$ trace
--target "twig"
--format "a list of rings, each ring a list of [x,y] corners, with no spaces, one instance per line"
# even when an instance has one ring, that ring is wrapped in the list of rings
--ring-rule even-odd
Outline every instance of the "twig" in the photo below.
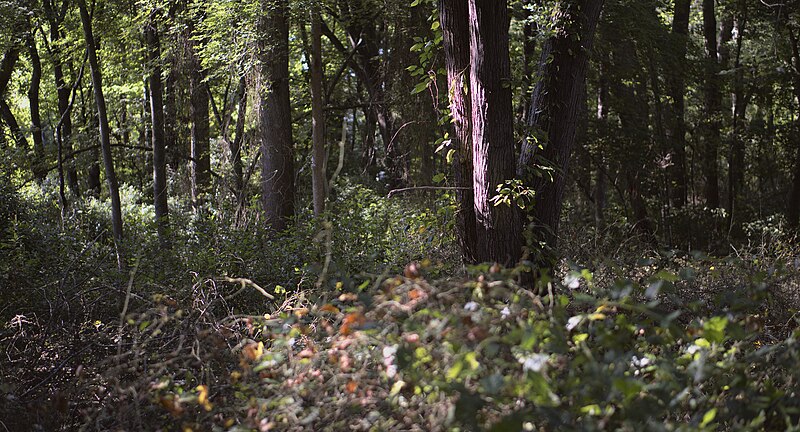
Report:
[[[275,300],[274,296],[268,293],[261,287],[250,279],[242,278],[235,278],[225,277],[221,279],[226,282],[233,283],[237,283],[241,285],[241,289],[224,299],[227,301],[234,297],[243,291],[247,285],[251,286],[261,293],[264,296],[271,300]]]

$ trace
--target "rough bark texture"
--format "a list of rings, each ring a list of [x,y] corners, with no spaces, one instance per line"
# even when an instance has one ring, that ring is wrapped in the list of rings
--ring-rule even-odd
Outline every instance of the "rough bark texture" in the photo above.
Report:
[[[478,261],[477,248],[476,222],[472,184],[472,173],[471,102],[467,88],[470,77],[469,28],[469,7],[468,0],[439,0],[439,10],[443,41],[447,74],[450,113],[452,118],[452,129],[450,133],[451,147],[455,152],[452,164],[455,186],[461,188],[456,191],[457,209],[456,231],[463,258],[468,264]]]
[[[262,202],[268,228],[278,231],[285,229],[294,214],[294,161],[289,87],[288,54],[288,2],[284,0],[261,0],[261,15],[259,21],[259,31],[261,35],[259,42],[258,59],[260,63],[261,80],[259,92],[259,130],[262,154]]]
[[[572,2],[563,5],[562,15],[558,18],[567,28],[548,39],[543,47],[539,68],[537,85],[534,90],[527,124],[537,135],[542,142],[523,141],[517,173],[521,177],[531,179],[529,183],[536,192],[536,203],[533,212],[536,227],[534,231],[538,241],[544,241],[552,250],[556,247],[563,197],[578,123],[579,99],[585,95],[585,79],[588,62],[588,55],[592,47],[597,24],[604,0],[589,0],[582,2]],[[554,181],[541,177],[531,177],[529,171],[537,158],[555,167]],[[538,144],[543,144],[543,150],[538,152]]]
[[[241,197],[243,189],[243,171],[241,150],[244,139],[245,127],[245,121],[247,106],[246,81],[244,77],[240,77],[236,93],[238,104],[236,125],[234,138],[231,144],[231,152],[232,166],[235,182],[235,188],[237,200]]]
[[[96,44],[92,30],[92,23],[84,0],[77,0],[79,8],[86,45],[89,63],[91,71],[92,83],[98,115],[101,149],[107,184],[111,201],[111,214],[113,233],[118,252],[118,264],[121,269],[125,266],[119,251],[119,245],[123,237],[123,230],[118,182],[114,167],[110,141],[110,133],[104,94],[102,86],[102,77],[96,50]]]
[[[705,61],[704,91],[706,114],[707,119],[704,128],[704,146],[702,158],[703,171],[705,175],[704,197],[708,208],[718,208],[720,203],[719,178],[717,161],[721,135],[720,131],[721,125],[721,109],[722,101],[719,86],[719,69],[717,35],[717,22],[715,12],[715,0],[703,0],[703,30],[705,41],[706,56]]]
[[[477,226],[477,258],[481,261],[494,261],[507,265],[517,264],[522,252],[522,242],[520,216],[517,207],[504,205],[495,206],[490,200],[496,193],[497,186],[515,177],[514,161],[513,112],[508,38],[509,18],[506,1],[488,0],[469,0],[470,66],[470,93],[471,99],[474,204]]]
[[[163,97],[161,74],[160,41],[155,22],[151,21],[145,28],[145,35],[149,65],[149,74],[148,78],[150,97],[150,110],[152,126],[153,170],[153,185],[155,214],[159,238],[162,244],[168,244],[167,238],[169,225],[167,197],[166,158],[164,120]]]
[[[210,107],[209,94],[199,57],[196,51],[196,42],[192,40],[190,52],[190,104],[191,128],[191,159],[190,168],[191,178],[191,195],[193,206],[198,209],[203,203],[205,196],[209,191],[210,181]]]
[[[322,62],[321,32],[320,11],[316,2],[311,9],[311,32],[310,75],[312,122],[312,173],[313,207],[315,216],[319,216],[325,211],[326,190],[327,186],[326,169],[325,124],[323,85],[324,70]]]

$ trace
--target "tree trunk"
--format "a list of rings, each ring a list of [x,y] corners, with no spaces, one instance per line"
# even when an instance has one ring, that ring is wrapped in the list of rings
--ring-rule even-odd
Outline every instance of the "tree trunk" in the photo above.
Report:
[[[84,0],[77,0],[79,8],[86,45],[98,115],[101,149],[107,184],[111,201],[111,214],[113,235],[117,249],[118,265],[120,269],[124,268],[124,261],[121,254],[120,247],[123,237],[123,229],[118,181],[114,167],[110,141],[110,133],[104,94],[102,86],[102,77],[96,50],[96,45],[92,30],[92,23]]]
[[[34,29],[32,27],[26,38],[26,42],[31,62],[31,78],[28,92],[29,108],[31,123],[31,132],[33,141],[34,159],[31,165],[32,171],[36,179],[41,181],[46,177],[47,173],[43,133],[40,112],[40,89],[42,70],[41,63],[33,33]]]
[[[151,21],[145,26],[145,36],[147,47],[147,54],[149,65],[149,74],[148,78],[150,97],[150,110],[152,126],[153,172],[153,186],[155,215],[159,239],[162,245],[168,245],[168,238],[169,220],[168,216],[165,137],[163,100],[161,74],[160,41],[155,19],[151,16]]]
[[[476,221],[472,183],[472,151],[471,102],[467,88],[470,76],[469,27],[469,0],[439,0],[439,15],[442,32],[447,76],[450,114],[452,118],[452,130],[450,134],[451,148],[455,151],[452,164],[455,186],[461,188],[456,191],[457,211],[456,232],[464,261],[468,263],[478,262],[477,245]]]
[[[787,216],[788,222],[791,227],[796,229],[800,224],[800,132],[795,132],[794,139],[797,150],[795,162],[793,184],[791,195],[787,211]],[[789,26],[788,30],[792,52],[791,61],[793,68],[794,93],[798,106],[798,110],[795,122],[796,122],[795,131],[800,131],[800,50],[798,47],[798,40],[792,28]]]
[[[324,71],[322,60],[320,9],[318,3],[313,3],[311,10],[311,42],[310,65],[311,106],[312,116],[312,175],[313,203],[314,215],[318,217],[324,212],[325,206],[327,182],[326,171],[325,126],[325,120],[323,86]]]
[[[294,163],[288,65],[289,61],[288,42],[289,33],[288,22],[288,0],[261,0],[261,14],[258,25],[261,36],[258,42],[258,58],[260,62],[261,81],[259,111],[259,133],[261,141],[262,159],[262,202],[268,228],[277,231],[285,230],[294,214]]]
[[[675,0],[672,27],[672,36],[674,48],[674,56],[669,64],[669,71],[667,77],[667,92],[671,102],[668,118],[668,139],[670,143],[672,165],[667,168],[670,188],[672,205],[679,209],[686,204],[688,193],[688,182],[686,170],[686,128],[684,119],[685,113],[685,69],[690,9],[691,0]]]
[[[15,45],[11,47],[6,51],[0,64],[0,118],[7,126],[18,148],[23,149],[27,149],[28,143],[24,132],[20,127],[16,118],[5,100],[5,92],[7,89],[15,66],[19,57],[19,47]]]
[[[733,131],[730,150],[729,163],[729,183],[728,212],[731,219],[737,210],[737,205],[741,197],[742,190],[744,186],[745,170],[745,144],[743,136],[745,129],[745,113],[748,102],[748,97],[745,93],[744,78],[744,71],[741,63],[743,38],[747,22],[748,10],[747,1],[740,0],[734,25],[736,29],[736,47],[734,65],[733,104]]]
[[[238,102],[237,118],[236,123],[235,136],[231,144],[231,150],[232,166],[235,182],[235,189],[238,203],[243,192],[244,187],[243,180],[243,174],[242,157],[241,152],[244,139],[245,127],[245,121],[247,105],[246,81],[243,75],[239,80],[236,95]]]
[[[554,251],[557,244],[558,228],[567,176],[578,123],[579,99],[585,95],[585,78],[588,65],[588,55],[592,48],[595,31],[604,0],[588,0],[579,8],[577,4],[572,2],[565,4],[559,20],[567,27],[546,41],[541,53],[537,84],[534,90],[528,120],[528,127],[539,133],[539,143],[526,139],[523,143],[518,166],[518,176],[533,179],[528,182],[536,192],[536,202],[533,213],[536,225],[535,234],[537,239],[544,242]],[[536,156],[552,164],[555,170],[553,182],[543,176],[530,176],[530,170]],[[543,145],[543,150],[538,150],[539,145]]]
[[[71,92],[66,83],[63,69],[65,61],[63,49],[61,47],[63,36],[60,29],[70,2],[63,0],[60,11],[55,10],[50,0],[43,1],[50,28],[50,38],[53,49],[53,63],[55,83],[57,90],[59,119],[62,119],[59,132],[64,153],[69,154],[73,151],[71,138],[72,128],[70,100]],[[72,157],[66,164],[66,175],[67,183],[75,196],[80,196],[78,176]]]
[[[190,100],[191,134],[191,195],[193,206],[196,210],[202,206],[209,191],[210,181],[210,124],[209,120],[210,110],[209,95],[202,68],[196,49],[197,43],[190,38],[190,52],[191,60],[190,65],[192,69],[190,75]]]
[[[713,209],[718,208],[720,203],[719,179],[717,159],[721,136],[721,107],[722,103],[719,85],[719,69],[717,35],[717,25],[714,0],[703,0],[703,29],[706,53],[704,75],[705,115],[707,119],[704,129],[704,150],[702,158],[703,169],[706,179],[704,193],[707,207]]]
[[[501,263],[505,265],[514,265],[521,258],[522,243],[520,215],[516,205],[494,205],[490,200],[496,193],[497,186],[515,177],[512,94],[510,83],[511,77],[508,41],[509,19],[506,1],[488,0],[469,0],[470,67],[470,91],[471,101],[474,205],[476,217],[477,257],[480,261]]]

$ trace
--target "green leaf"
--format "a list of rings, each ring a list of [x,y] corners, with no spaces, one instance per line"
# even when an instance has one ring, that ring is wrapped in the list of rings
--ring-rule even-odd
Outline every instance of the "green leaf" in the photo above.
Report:
[[[701,424],[701,427],[704,427],[710,424],[715,418],[717,413],[717,408],[713,408],[709,410],[704,414]]]

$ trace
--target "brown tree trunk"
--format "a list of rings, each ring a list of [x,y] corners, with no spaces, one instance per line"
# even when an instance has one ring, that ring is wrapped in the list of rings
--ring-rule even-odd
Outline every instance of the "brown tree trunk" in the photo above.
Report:
[[[800,224],[800,132],[794,133],[794,139],[797,150],[795,162],[793,184],[789,203],[787,211],[787,217],[789,225],[796,229]],[[791,61],[793,68],[794,93],[798,106],[798,111],[796,117],[796,131],[800,131],[800,50],[798,47],[798,40],[793,29],[789,26],[788,30],[792,52]]]
[[[536,202],[533,213],[536,225],[535,234],[538,240],[543,241],[554,251],[557,243],[558,228],[571,153],[574,147],[578,121],[579,99],[585,95],[585,78],[588,65],[588,55],[592,48],[595,31],[604,0],[589,0],[581,3],[581,7],[575,2],[565,3],[559,19],[567,28],[548,39],[542,50],[537,83],[533,93],[528,123],[529,128],[539,133],[540,142],[524,140],[518,164],[518,176],[531,179],[529,183],[536,192]],[[555,170],[554,181],[538,176],[530,176],[529,172],[536,156],[552,164]],[[543,150],[538,150],[539,145],[543,145]]]
[[[150,110],[152,126],[153,172],[154,199],[155,215],[159,239],[162,245],[167,245],[169,224],[167,197],[166,161],[163,96],[162,92],[160,44],[158,31],[155,20],[152,16],[150,21],[145,28],[145,36],[147,47],[147,54],[149,65],[149,74],[148,78],[150,97]]]
[[[515,177],[514,158],[513,115],[508,33],[509,19],[506,1],[490,0],[469,0],[470,68],[470,93],[471,99],[474,205],[477,224],[477,258],[481,261],[493,261],[508,265],[515,265],[521,257],[522,243],[520,215],[515,205],[494,205],[491,201],[498,186]]]
[[[259,117],[259,133],[261,141],[262,159],[262,203],[268,228],[280,232],[287,227],[294,214],[294,154],[293,149],[288,65],[289,61],[288,42],[289,33],[288,22],[288,0],[261,0],[261,14],[258,25],[261,36],[258,42],[258,56],[261,63]]]
[[[124,261],[121,254],[120,247],[123,237],[123,229],[118,181],[114,167],[110,141],[110,131],[102,85],[102,77],[92,29],[92,23],[84,0],[77,0],[80,11],[81,20],[86,44],[89,63],[91,71],[92,83],[98,115],[101,149],[107,184],[111,201],[111,214],[113,234],[117,248],[118,265],[120,269],[124,268]]]
[[[234,138],[231,144],[231,149],[232,167],[235,180],[235,188],[238,201],[242,195],[243,189],[243,174],[242,157],[241,153],[244,140],[246,111],[247,107],[246,80],[242,75],[239,80],[236,95],[238,102],[237,116],[235,134]]]
[[[191,149],[191,195],[193,206],[196,210],[203,204],[209,191],[210,181],[210,108],[209,93],[200,61],[198,56],[196,42],[192,40],[190,44],[191,67],[190,80]]]
[[[31,78],[28,92],[29,108],[31,123],[31,132],[33,141],[34,159],[31,165],[32,171],[36,179],[41,181],[45,178],[47,174],[43,133],[40,112],[40,89],[42,70],[36,42],[33,33],[34,29],[32,27],[26,38],[26,42],[31,63]]]
[[[439,10],[445,56],[445,62],[447,73],[450,114],[452,118],[452,129],[450,133],[451,147],[455,152],[452,164],[455,186],[461,188],[456,191],[457,210],[456,232],[464,261],[470,263],[478,262],[477,245],[476,220],[472,187],[472,152],[471,101],[467,90],[470,76],[469,27],[469,0],[439,0]]]
[[[19,47],[15,45],[11,47],[6,51],[0,64],[0,118],[5,123],[14,139],[17,146],[21,149],[27,149],[28,143],[24,132],[20,127],[16,118],[5,100],[5,92],[7,89],[15,66],[19,57]]]
[[[45,0],[43,3],[50,27],[50,38],[53,49],[53,63],[55,83],[57,88],[59,118],[61,122],[59,133],[61,137],[63,152],[69,155],[72,151],[72,144],[71,140],[72,130],[70,99],[70,89],[66,83],[63,68],[65,62],[63,50],[61,46],[63,38],[60,27],[64,20],[69,4],[67,0],[62,1],[61,10],[56,10],[53,3],[49,0]],[[71,157],[66,163],[66,173],[67,183],[75,196],[80,196],[79,181],[74,161]]]
[[[703,29],[706,53],[704,75],[704,85],[705,105],[707,120],[704,126],[704,149],[702,159],[703,170],[706,178],[704,193],[707,207],[713,209],[718,208],[720,203],[719,179],[717,159],[721,137],[721,108],[722,102],[719,84],[719,69],[717,35],[717,22],[715,12],[715,0],[703,0]]]
[[[744,77],[744,71],[741,62],[743,40],[747,22],[748,8],[746,1],[740,0],[734,25],[736,29],[736,47],[734,63],[733,102],[733,134],[731,142],[729,161],[729,182],[728,213],[732,219],[737,206],[740,199],[744,185],[745,171],[745,144],[743,136],[745,127],[745,112],[747,107],[749,96],[745,94]]]
[[[670,111],[668,117],[668,139],[670,143],[672,164],[668,169],[669,182],[672,204],[679,209],[686,204],[688,193],[688,182],[686,168],[686,128],[684,119],[685,113],[685,69],[690,9],[691,0],[675,0],[672,27],[672,35],[674,50],[674,56],[669,64],[669,71],[667,77],[667,93],[671,100]]]
[[[318,4],[314,3],[311,9],[311,32],[310,75],[312,119],[312,186],[314,215],[318,217],[324,212],[325,206],[327,182],[326,173],[325,124],[323,85],[324,71],[322,59],[320,10]]]

